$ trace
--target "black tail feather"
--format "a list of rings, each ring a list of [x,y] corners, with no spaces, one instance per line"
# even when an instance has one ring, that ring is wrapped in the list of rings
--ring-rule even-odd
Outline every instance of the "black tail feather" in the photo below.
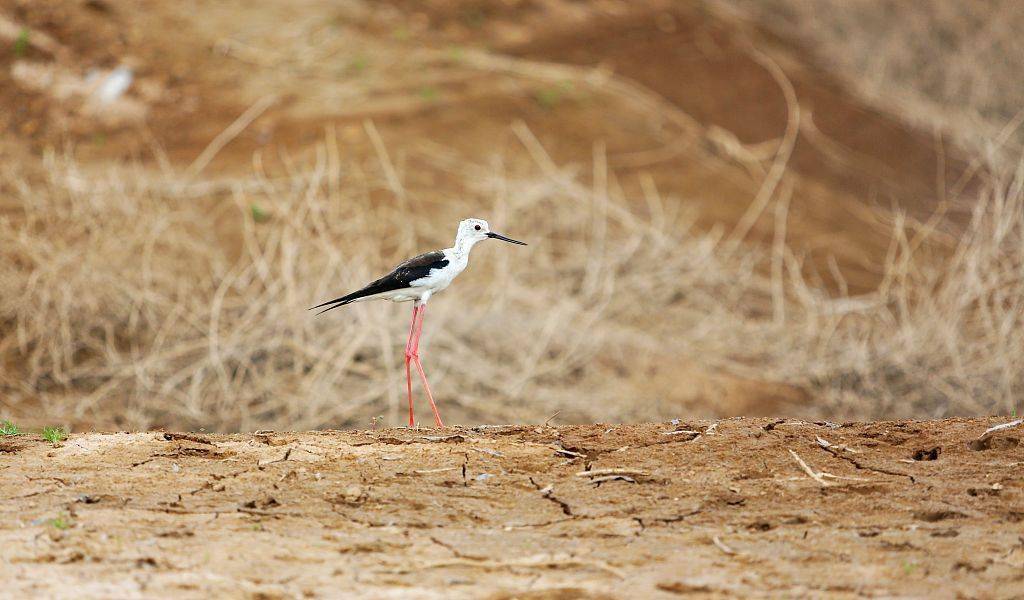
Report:
[[[354,299],[348,300],[339,301],[321,311],[317,312],[314,316],[319,315],[331,310],[339,307],[344,306],[354,301]],[[320,307],[311,307],[309,310],[313,310]],[[330,302],[325,304],[331,304]],[[324,306],[323,304],[319,306]]]
[[[368,287],[335,299],[322,303],[307,310],[313,310],[324,307],[328,307],[315,314],[318,315],[338,307],[346,305],[366,296],[372,295],[378,291],[369,286]]]
[[[315,316],[350,303],[363,296],[363,290],[359,290],[359,291],[328,301],[310,308],[309,310],[315,310],[320,308],[327,307],[323,310],[317,312]]]

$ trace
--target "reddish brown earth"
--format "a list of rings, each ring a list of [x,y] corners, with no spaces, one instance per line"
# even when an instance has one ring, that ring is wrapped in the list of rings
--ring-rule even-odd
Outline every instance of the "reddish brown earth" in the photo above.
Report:
[[[269,97],[278,98],[213,158],[205,174],[250,173],[255,151],[272,175],[289,159],[302,165],[329,129],[342,138],[346,161],[375,155],[363,131],[364,120],[373,119],[389,149],[408,163],[407,187],[417,190],[416,177],[432,168],[416,157],[418,148],[442,148],[469,159],[522,152],[508,126],[523,121],[559,163],[590,165],[596,143],[604,146],[621,187],[639,197],[639,177],[651,177],[663,194],[696,211],[701,227],[736,224],[754,199],[787,128],[788,108],[781,86],[755,55],[776,61],[794,88],[802,122],[786,172],[793,189],[788,241],[823,274],[833,256],[854,293],[873,289],[889,246],[888,210],[898,206],[920,222],[928,219],[963,175],[965,164],[954,147],[854,98],[834,75],[816,67],[813,52],[697,1],[612,3],[510,1],[498,4],[467,0],[381,3],[373,10],[345,10],[320,0],[304,0],[295,4],[198,1],[195,6],[147,2],[143,11],[132,3],[60,1],[45,5],[9,1],[9,17],[57,40],[59,53],[30,47],[22,57],[0,56],[0,128],[21,139],[7,154],[70,145],[81,160],[186,166],[245,110]],[[147,107],[144,126],[105,127],[74,113],[74,102],[59,103],[10,79],[9,66],[18,60],[62,67],[79,74],[129,61],[139,81],[129,96]],[[682,133],[661,113],[583,86],[579,81],[543,82],[527,64],[521,77],[469,64],[458,57],[468,49],[546,64],[602,68],[657,95],[693,125]],[[447,195],[465,193],[462,182],[444,173],[430,173],[429,187]],[[754,223],[751,236],[770,241],[775,225],[767,216]],[[449,61],[423,63],[423,52],[450,55]],[[352,48],[352,39],[373,42],[361,50]]]
[[[972,443],[995,419],[834,424],[762,419],[634,425],[538,426],[218,435],[153,433],[80,434],[55,447],[33,435],[3,439],[0,472],[3,593],[15,597],[83,598],[180,597],[297,598],[301,597],[542,598],[877,596],[1010,598],[1024,589],[1024,452],[1020,429],[1000,432],[983,443]],[[799,466],[797,456],[815,473],[828,472],[817,482]]]

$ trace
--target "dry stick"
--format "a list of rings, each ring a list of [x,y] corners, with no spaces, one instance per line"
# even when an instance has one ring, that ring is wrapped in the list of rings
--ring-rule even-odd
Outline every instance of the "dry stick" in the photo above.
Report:
[[[546,427],[549,426],[550,422],[556,418],[562,411],[561,410],[557,410],[545,420],[543,425]]]
[[[863,482],[872,480],[864,478],[844,476],[840,476],[825,472],[813,473],[807,465],[791,449],[790,452],[802,466],[806,472],[820,482],[819,478],[825,478],[838,479]],[[828,446],[821,446],[827,450],[831,448]],[[827,481],[823,485],[831,485]],[[839,456],[836,454],[831,452],[835,456]],[[899,473],[890,473],[894,475]]]
[[[779,86],[784,96],[787,106],[787,123],[783,138],[766,178],[759,189],[753,201],[728,238],[726,245],[726,255],[731,254],[745,237],[763,212],[785,172],[799,132],[800,116],[800,108],[797,96],[791,82],[775,61],[755,48],[747,49],[753,59],[768,71]]]
[[[459,470],[461,467],[443,467],[439,468],[420,470],[415,470],[412,472],[418,475],[431,474]]]
[[[792,193],[792,185],[788,183],[783,187],[783,191],[776,205],[775,216],[775,229],[772,247],[771,268],[771,284],[773,300],[773,319],[776,324],[780,325],[784,324],[786,319],[785,300],[784,262],[786,247],[786,237],[789,203]]]
[[[802,459],[790,448],[788,451],[807,475],[824,487],[832,485],[831,483],[824,480],[821,474],[815,472],[808,466],[806,462]]]
[[[597,142],[593,150],[593,188],[594,200],[591,206],[591,227],[590,242],[587,254],[589,258],[585,266],[583,283],[581,285],[583,297],[591,297],[597,294],[598,281],[603,271],[607,228],[608,213],[607,209],[608,201],[608,168],[605,144]]]
[[[714,545],[724,553],[728,555],[735,555],[736,551],[730,547],[720,540],[720,539],[717,535],[712,537],[712,541]]]
[[[404,202],[406,195],[406,191],[391,160],[386,147],[379,133],[372,120],[367,119],[363,121],[364,128],[373,146],[384,173],[387,182],[395,196]]]
[[[576,558],[555,556],[542,556],[503,561],[477,560],[465,558],[459,558],[433,562],[412,567],[418,569],[429,569],[462,566],[480,568],[489,570],[496,569],[523,568],[550,568],[589,567],[598,569],[621,579],[625,578],[624,572],[603,561],[595,560],[585,560]],[[402,570],[389,570],[383,572],[406,572]]]
[[[185,172],[185,178],[189,179],[195,177],[205,169],[217,154],[278,100],[278,96],[273,94],[264,97],[254,103],[232,123],[213,139],[194,161],[188,167]]]
[[[987,429],[982,435],[977,438],[977,441],[985,441],[997,432],[1013,428],[1024,424],[1024,417],[1011,422],[993,426]]]
[[[588,471],[582,471],[575,474],[578,477],[587,477],[592,478],[601,476],[616,475],[627,475],[641,477],[650,477],[649,473],[643,470],[628,468],[601,468]]]

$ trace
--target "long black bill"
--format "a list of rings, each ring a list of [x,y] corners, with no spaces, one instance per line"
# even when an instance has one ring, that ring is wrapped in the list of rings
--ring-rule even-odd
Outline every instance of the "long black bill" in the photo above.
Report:
[[[508,242],[513,244],[524,245],[528,245],[524,242],[514,240],[496,233],[491,232],[487,233],[487,237],[497,239]]]

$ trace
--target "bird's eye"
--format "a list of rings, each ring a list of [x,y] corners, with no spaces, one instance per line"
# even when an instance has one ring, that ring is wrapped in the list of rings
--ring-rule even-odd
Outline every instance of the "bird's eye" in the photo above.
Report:
[[[479,225],[475,225],[475,230],[479,231],[483,228]]]

